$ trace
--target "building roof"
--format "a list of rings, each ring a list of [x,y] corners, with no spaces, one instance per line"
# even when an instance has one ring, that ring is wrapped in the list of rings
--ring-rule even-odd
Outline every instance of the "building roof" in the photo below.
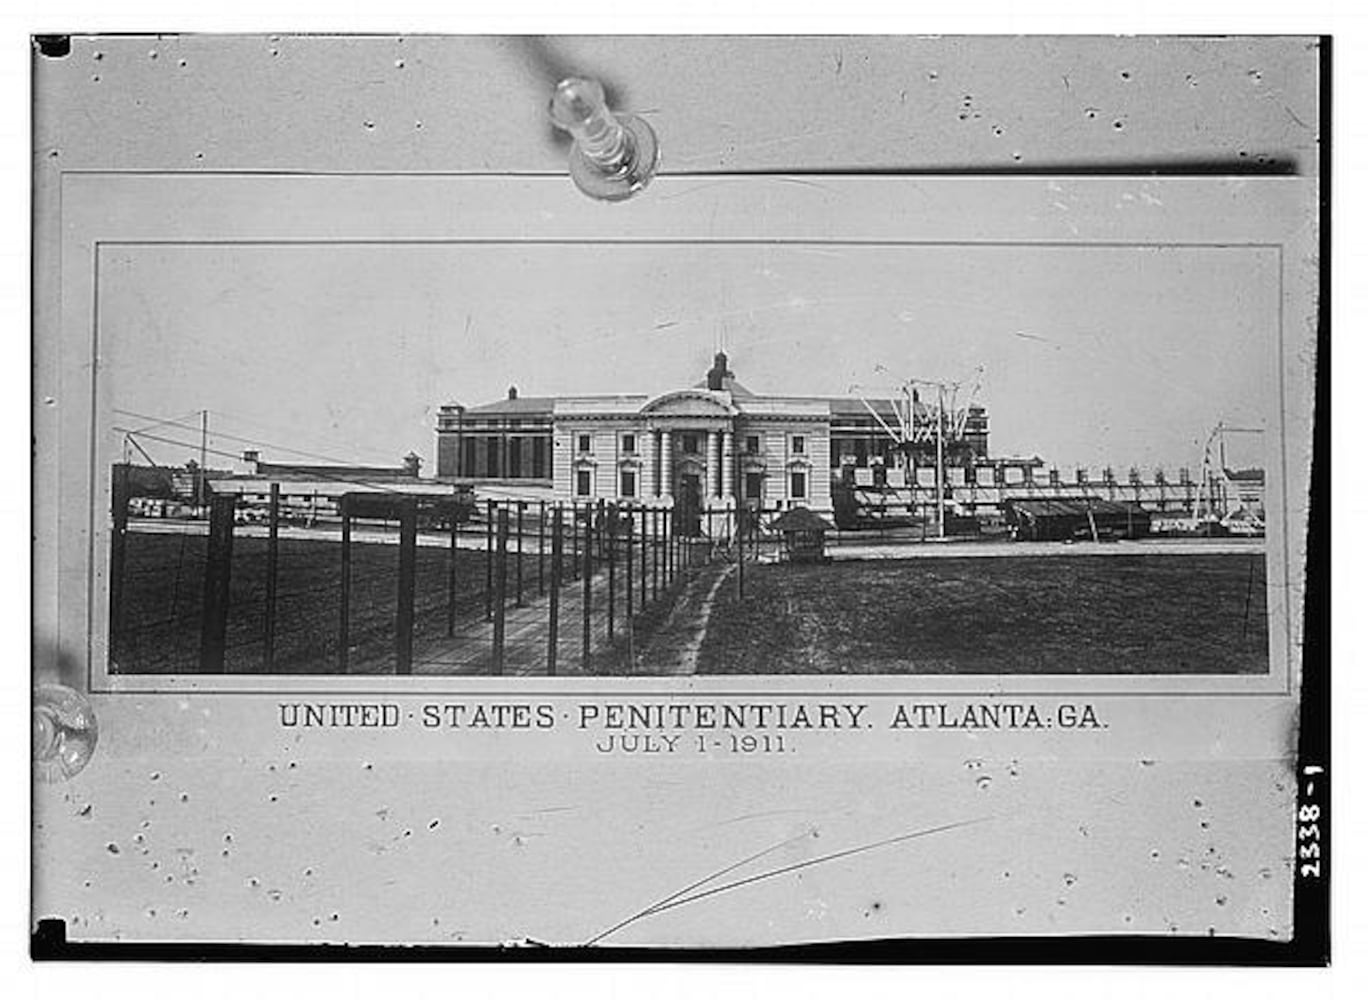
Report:
[[[857,397],[826,397],[822,401],[828,403],[833,417],[858,417],[870,419],[870,405],[879,416],[890,422],[897,420],[897,415],[893,403],[886,399],[869,399],[867,407],[865,400]]]
[[[1099,515],[1114,514],[1118,515],[1146,513],[1133,504],[1096,498],[1089,499],[1009,499],[1004,501],[1004,506],[1036,518],[1051,517],[1086,517],[1090,511],[1094,516]]]
[[[808,508],[804,507],[796,507],[785,512],[770,523],[769,527],[771,531],[788,532],[814,532],[835,530],[834,526]]]
[[[756,398],[754,393],[730,375],[725,375],[721,380],[721,389],[730,392],[734,399],[749,399]],[[709,389],[709,380],[705,378],[691,386],[695,389]]]
[[[255,464],[257,475],[278,480],[313,479],[327,479],[347,481],[380,480],[409,480],[418,478],[417,467],[401,466],[396,467],[329,464],[306,464],[267,462],[258,460]]]
[[[501,399],[493,402],[470,407],[465,412],[470,415],[485,416],[543,416],[550,417],[556,401],[556,397],[519,397],[510,399]]]

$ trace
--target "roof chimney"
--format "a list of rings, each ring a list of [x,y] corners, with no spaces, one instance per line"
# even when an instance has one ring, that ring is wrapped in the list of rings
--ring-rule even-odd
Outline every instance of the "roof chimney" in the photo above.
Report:
[[[516,400],[518,397],[518,391],[516,385],[511,385],[508,389],[507,398],[510,400]]]

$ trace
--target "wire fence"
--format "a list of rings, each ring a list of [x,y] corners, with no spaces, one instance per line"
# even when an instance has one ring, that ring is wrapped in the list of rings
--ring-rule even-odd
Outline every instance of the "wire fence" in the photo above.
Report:
[[[111,540],[110,631],[111,671],[120,673],[291,674],[626,674],[640,669],[642,647],[695,577],[736,566],[737,588],[744,588],[744,561],[777,558],[777,542],[760,529],[766,512],[728,509],[686,511],[636,503],[420,498],[409,495],[345,494],[339,501],[335,535],[302,538],[283,522],[289,500],[273,485],[263,524],[241,525],[239,497],[218,494],[209,499],[208,520],[149,532],[130,525],[127,481],[116,468]]]

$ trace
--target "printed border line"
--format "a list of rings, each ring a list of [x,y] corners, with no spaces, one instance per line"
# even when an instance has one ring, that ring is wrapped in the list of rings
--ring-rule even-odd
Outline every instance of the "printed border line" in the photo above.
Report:
[[[87,691],[101,695],[236,694],[260,696],[326,694],[345,698],[381,695],[393,697],[514,695],[543,697],[632,696],[627,692],[564,690],[547,693],[505,687],[496,692],[471,691],[465,688],[426,690],[255,689],[200,687],[178,689],[95,687],[95,583],[96,515],[98,486],[99,276],[100,254],[104,247],[487,246],[637,246],[792,246],[1017,248],[1082,249],[1154,249],[1276,250],[1278,290],[1278,418],[1282,495],[1283,575],[1282,600],[1285,610],[1286,656],[1282,688],[1263,691],[1034,691],[950,692],[846,691],[691,691],[674,687],[663,690],[640,690],[641,696],[771,697],[776,698],[849,697],[964,697],[1012,698],[1080,696],[1107,697],[1287,697],[1292,691],[1292,621],[1287,492],[1285,353],[1286,308],[1284,242],[1183,242],[1003,240],[895,240],[767,238],[703,239],[526,237],[522,238],[442,238],[370,238],[92,240],[92,285],[90,490],[87,615]],[[123,675],[109,673],[107,657],[102,678],[106,684],[123,679],[172,676],[196,680],[233,676],[354,678],[346,674],[296,675],[196,674],[192,673]],[[1172,674],[1109,674],[1102,678],[1173,678]],[[1217,681],[1250,675],[1231,674],[1180,675]],[[1003,679],[1033,675],[995,673],[969,676]],[[885,674],[868,676],[898,678],[948,675]],[[462,677],[433,678],[459,685]],[[642,678],[653,685],[669,678]],[[845,675],[822,675],[835,680]]]

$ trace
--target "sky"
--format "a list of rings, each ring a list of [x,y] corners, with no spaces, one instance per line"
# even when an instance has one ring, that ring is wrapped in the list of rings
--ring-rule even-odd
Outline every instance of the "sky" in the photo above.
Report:
[[[436,408],[449,401],[473,405],[501,398],[513,384],[523,396],[666,391],[698,382],[721,343],[739,380],[756,393],[786,395],[884,394],[906,377],[958,382],[988,409],[992,454],[1038,456],[1059,468],[1200,467],[1202,445],[1215,424],[1264,427],[1275,412],[1279,292],[1277,255],[1259,248],[747,245],[487,245],[118,246],[101,250],[99,315],[103,387],[120,428],[178,420],[151,433],[189,442],[184,446],[145,441],[157,461],[180,464],[198,448],[198,410],[208,410],[212,450],[237,453],[257,440],[264,457],[393,464],[413,449],[433,472]],[[1231,465],[1261,465],[1264,435],[1231,438]]]

